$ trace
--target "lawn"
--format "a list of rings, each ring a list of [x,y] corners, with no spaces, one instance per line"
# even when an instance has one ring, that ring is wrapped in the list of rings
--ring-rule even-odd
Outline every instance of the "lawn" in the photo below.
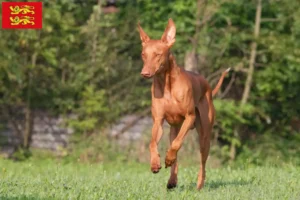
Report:
[[[224,200],[229,199],[239,199],[243,200],[250,199],[256,200],[258,199],[283,200],[287,199],[296,200],[300,200],[300,168],[295,166],[275,167],[243,167],[236,169],[225,167],[218,169],[207,169],[207,181],[203,190],[199,191],[196,190],[196,177],[198,170],[197,166],[185,167],[179,168],[179,184],[176,189],[169,191],[166,188],[166,184],[169,174],[169,170],[163,169],[157,174],[152,174],[149,169],[149,165],[137,164],[94,164],[90,165],[84,164],[60,164],[53,161],[38,161],[15,162],[4,160],[0,160],[0,199],[28,199],[32,200],[41,199],[111,199],[115,200],[120,199],[186,199],[220,199]]]

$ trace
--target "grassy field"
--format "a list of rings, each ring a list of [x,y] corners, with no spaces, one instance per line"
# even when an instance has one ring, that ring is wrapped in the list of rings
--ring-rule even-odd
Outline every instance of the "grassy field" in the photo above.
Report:
[[[154,175],[150,171],[148,165],[136,164],[104,164],[106,165],[98,164],[89,165],[77,164],[61,164],[50,161],[37,162],[29,161],[19,163],[5,160],[0,160],[0,199],[28,199],[32,200],[41,199],[111,199],[115,200],[120,199],[189,199],[220,199],[224,200],[229,199],[240,200],[251,199],[255,200],[259,199],[282,200],[288,199],[295,200],[300,200],[300,168],[292,166],[280,167],[251,167],[235,169],[227,167],[219,169],[208,169],[207,174],[207,182],[203,190],[199,191],[196,190],[196,177],[198,170],[198,166],[188,167],[181,167],[179,173],[179,184],[176,189],[169,191],[166,188],[166,184],[169,174],[169,170],[162,169],[160,173]]]

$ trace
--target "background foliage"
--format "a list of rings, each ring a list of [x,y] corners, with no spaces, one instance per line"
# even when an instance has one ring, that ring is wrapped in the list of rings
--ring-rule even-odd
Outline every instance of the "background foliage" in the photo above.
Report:
[[[299,152],[300,88],[300,9],[296,0],[287,1],[281,0],[263,0],[259,38],[253,35],[255,20],[257,1],[235,0],[214,0],[210,1],[200,0],[181,0],[155,1],[145,0],[127,1],[119,0],[116,5],[120,12],[106,13],[100,8],[106,5],[107,1],[47,0],[44,4],[43,29],[38,31],[30,30],[1,30],[0,35],[0,99],[1,115],[10,120],[11,113],[19,107],[26,107],[28,112],[28,120],[30,120],[30,110],[46,110],[58,114],[76,114],[78,118],[69,120],[69,124],[75,128],[79,139],[86,138],[91,134],[102,135],[101,129],[124,114],[141,112],[150,106],[150,81],[142,80],[139,75],[142,65],[140,55],[141,46],[136,26],[139,21],[151,38],[160,39],[168,19],[172,17],[176,24],[177,30],[176,43],[172,50],[179,64],[183,66],[187,55],[192,51],[197,63],[196,71],[205,75],[213,86],[218,79],[221,71],[229,67],[233,69],[231,73],[226,79],[221,92],[215,101],[217,112],[217,120],[214,132],[216,146],[221,148],[216,152],[225,161],[235,158],[247,159],[251,162],[259,164],[268,155],[280,155],[287,159]],[[241,107],[241,102],[246,82],[251,51],[251,44],[254,40],[257,44],[257,53],[254,65],[255,68],[248,101]],[[232,147],[236,153],[232,157]]]

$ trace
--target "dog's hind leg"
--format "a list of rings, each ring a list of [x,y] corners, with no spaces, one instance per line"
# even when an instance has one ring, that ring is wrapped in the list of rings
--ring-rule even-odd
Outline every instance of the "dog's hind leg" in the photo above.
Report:
[[[171,169],[171,173],[170,177],[168,181],[167,188],[170,189],[171,189],[177,186],[177,179],[178,167],[177,160],[172,164]],[[180,127],[171,126],[170,131],[170,143],[171,145],[173,141],[176,137],[180,129]]]
[[[215,111],[214,108],[212,101],[211,93],[207,92],[205,96],[199,103],[198,107],[198,111],[196,115],[196,124],[195,122],[196,129],[199,135],[200,150],[201,158],[201,164],[200,169],[198,174],[197,189],[201,189],[204,185],[205,179],[205,167],[209,152],[210,148],[210,142],[212,127],[213,127]]]

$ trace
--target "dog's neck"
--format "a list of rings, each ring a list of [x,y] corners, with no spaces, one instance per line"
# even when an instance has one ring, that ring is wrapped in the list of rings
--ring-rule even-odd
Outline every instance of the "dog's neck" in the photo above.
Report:
[[[180,69],[177,65],[174,57],[170,52],[168,58],[168,59],[164,66],[163,67],[163,71],[158,74],[155,75],[153,80],[153,84],[154,96],[156,98],[169,97],[171,94],[171,89],[172,84],[179,75],[180,71]]]

